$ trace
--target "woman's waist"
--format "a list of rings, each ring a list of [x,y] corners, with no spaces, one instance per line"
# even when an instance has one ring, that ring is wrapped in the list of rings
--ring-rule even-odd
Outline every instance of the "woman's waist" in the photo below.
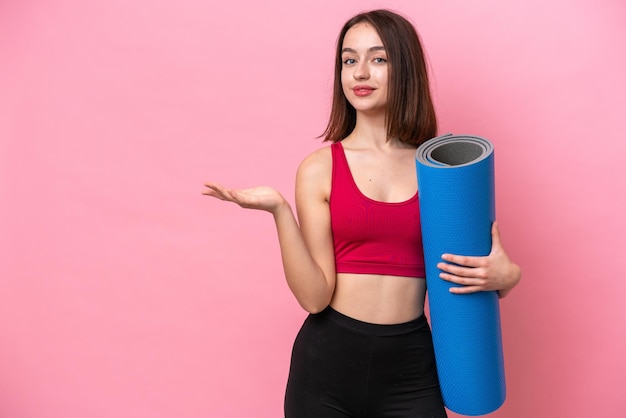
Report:
[[[341,273],[337,275],[335,290],[330,305],[335,310],[354,319],[375,324],[396,324],[414,320],[423,314],[426,289],[425,279],[399,276],[387,276],[364,274]]]
[[[418,331],[424,331],[431,332],[426,318],[423,314],[414,319],[405,322],[401,322],[390,324],[381,324],[368,322],[353,318],[336,310],[332,306],[328,306],[325,310],[317,314],[312,314],[309,318],[315,317],[314,320],[329,320],[337,324],[354,332],[370,336],[378,336],[382,337],[395,336],[411,333]]]

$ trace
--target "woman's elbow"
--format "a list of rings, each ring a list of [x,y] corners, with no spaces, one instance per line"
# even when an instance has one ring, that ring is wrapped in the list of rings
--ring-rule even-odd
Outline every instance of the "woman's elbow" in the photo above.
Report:
[[[308,303],[300,302],[300,306],[306,311],[311,314],[317,314],[321,312],[326,309],[329,305],[328,303],[314,303],[310,302]]]
[[[329,306],[331,297],[325,295],[314,298],[300,299],[298,301],[301,307],[306,311],[311,314],[316,314],[321,312]]]

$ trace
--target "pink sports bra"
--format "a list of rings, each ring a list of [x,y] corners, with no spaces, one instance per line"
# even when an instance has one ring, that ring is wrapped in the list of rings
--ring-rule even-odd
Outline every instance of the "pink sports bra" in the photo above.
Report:
[[[358,188],[350,171],[342,144],[338,142],[331,145],[332,159],[332,182],[330,200],[331,225],[334,243],[336,268],[336,273],[352,273],[402,276],[424,278],[425,272],[418,198],[417,194],[407,201],[395,203],[380,202],[366,197]]]

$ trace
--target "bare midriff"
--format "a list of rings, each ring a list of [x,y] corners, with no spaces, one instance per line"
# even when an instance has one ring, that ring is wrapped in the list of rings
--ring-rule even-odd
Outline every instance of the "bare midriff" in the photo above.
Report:
[[[331,307],[340,313],[361,321],[378,324],[397,324],[410,321],[421,316],[424,310],[424,302],[426,290],[426,281],[420,278],[367,274],[338,273],[333,297],[330,303]]]

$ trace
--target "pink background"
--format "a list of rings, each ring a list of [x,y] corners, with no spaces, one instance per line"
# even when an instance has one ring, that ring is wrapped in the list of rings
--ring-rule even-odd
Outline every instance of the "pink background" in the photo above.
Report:
[[[279,417],[292,342],[305,315],[286,288],[272,220],[267,214],[246,211],[200,196],[203,180],[220,181],[232,186],[275,185],[292,201],[294,172],[301,158],[321,145],[315,137],[323,131],[329,107],[334,42],[342,23],[358,11],[379,7],[394,8],[412,19],[423,37],[433,72],[433,89],[443,132],[481,134],[496,145],[497,209],[506,249],[524,269],[524,281],[502,304],[508,399],[494,418],[619,416],[626,413],[623,389],[626,361],[625,178],[623,122],[626,111],[626,6],[622,0],[484,1],[289,1],[285,0],[208,2],[204,0],[110,0],[105,2],[25,0],[0,2],[0,416],[13,418],[136,417]]]

